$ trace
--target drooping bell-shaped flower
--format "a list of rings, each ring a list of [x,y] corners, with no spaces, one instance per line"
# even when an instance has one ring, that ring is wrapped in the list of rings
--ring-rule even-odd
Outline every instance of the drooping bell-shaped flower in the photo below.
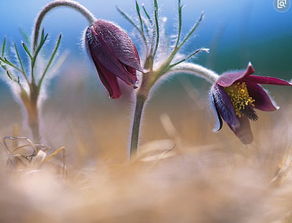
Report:
[[[222,119],[226,122],[231,129],[239,138],[244,144],[248,144],[252,142],[253,138],[250,126],[249,120],[257,120],[258,117],[255,111],[257,109],[264,111],[273,111],[279,109],[266,90],[258,84],[264,84],[281,85],[292,86],[292,84],[284,80],[272,77],[268,77],[252,75],[255,71],[250,62],[247,69],[243,71],[223,73],[211,88],[210,93],[210,102],[215,112],[217,121],[214,130],[219,131],[222,127],[223,122]]]
[[[88,52],[94,63],[98,72],[101,81],[108,91],[111,98],[119,98],[121,94],[118,78],[134,88],[136,87],[137,81],[136,71],[142,71],[140,60],[136,47],[126,32],[116,25],[110,22],[103,20],[96,20],[92,25],[87,28],[85,36],[85,42]]]

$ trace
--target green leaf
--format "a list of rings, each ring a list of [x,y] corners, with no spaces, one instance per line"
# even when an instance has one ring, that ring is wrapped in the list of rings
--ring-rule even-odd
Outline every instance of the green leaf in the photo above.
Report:
[[[3,57],[4,58],[0,58],[0,60],[4,63],[13,67],[14,66],[16,66],[14,64],[7,60],[7,58]]]
[[[200,48],[196,50],[192,53],[183,59],[175,63],[170,65],[169,68],[169,69],[181,63],[186,61],[197,54],[201,52],[204,52],[209,53],[209,49],[207,48]]]
[[[10,71],[6,69],[6,74],[10,80],[18,84],[20,88],[23,88],[20,82],[20,80],[19,76],[17,77],[14,76]]]
[[[140,11],[140,8],[138,3],[137,0],[135,1],[136,3],[136,10],[139,20],[140,24],[140,28],[143,34],[144,34],[144,30],[143,26],[144,26]]]
[[[149,33],[148,35],[150,42],[151,40],[150,47],[150,54],[152,58],[152,54],[155,41],[156,37],[155,30],[153,27],[153,21],[150,15],[144,5],[145,4],[142,4],[142,8],[146,17],[147,17],[149,23],[150,23],[152,30],[153,28],[152,37],[150,37]],[[149,28],[147,26],[147,33],[149,32]]]
[[[40,87],[46,74],[52,63],[55,57],[60,45],[62,37],[62,35],[59,35],[58,39],[52,52],[51,56],[45,69],[38,84],[38,87]]]
[[[156,54],[159,44],[160,33],[158,32],[160,32],[159,29],[159,22],[158,11],[159,7],[158,9],[158,4],[157,0],[154,0],[154,14],[155,26],[155,30],[156,40],[154,49],[152,57],[153,55],[153,58]]]
[[[192,35],[198,27],[203,19],[204,15],[204,13],[202,12],[198,20],[197,21],[190,30],[186,36],[183,40],[179,45],[178,48],[181,48]]]
[[[0,61],[1,61],[6,64],[10,66],[20,72],[22,72],[22,70],[15,65],[6,58],[4,57],[5,58],[0,57]],[[3,69],[3,66],[2,67]]]
[[[142,6],[142,10],[143,8],[144,13],[152,26],[153,22],[147,10],[143,4]]]
[[[32,60],[32,56],[27,46],[24,42],[22,42],[22,46],[28,56],[29,56],[30,60]]]
[[[133,25],[136,30],[137,28],[137,30],[141,36],[145,44],[146,45],[147,45],[147,41],[145,36],[141,29],[140,29],[130,17],[129,15],[122,10],[120,8],[116,7],[118,11],[129,23]]]
[[[39,53],[42,48],[48,37],[48,36],[49,35],[44,33],[44,29],[42,29],[41,38],[40,37],[40,42],[37,46],[36,49],[33,50],[33,55],[31,59],[31,81],[34,85],[35,84],[34,69],[37,59]]]
[[[11,71],[6,70],[6,73],[9,79],[13,81],[14,81],[14,77],[13,76],[10,72]]]
[[[2,48],[1,57],[5,57],[4,56],[6,45],[6,39],[5,37],[3,41]]]
[[[44,31],[44,27],[41,32],[40,44],[42,41],[43,41],[45,33]]]
[[[158,10],[158,1],[156,0],[154,0],[154,9],[157,10]]]
[[[43,31],[42,34],[40,43],[35,51],[31,61],[32,65],[31,64],[32,68],[34,68],[36,61],[38,55],[43,46],[47,39],[48,35],[47,33],[44,37]]]
[[[15,53],[16,51],[17,58],[21,67],[22,72],[21,72],[27,83],[29,84],[29,81],[23,65],[22,59],[21,58],[16,44],[14,42]]]
[[[140,28],[136,25],[134,21],[132,20],[128,14],[119,8],[117,7],[118,12],[132,25],[140,32],[141,32]]]
[[[181,4],[181,0],[178,0],[178,30],[177,39],[176,41],[175,48],[178,46],[180,39],[182,27],[182,8],[183,6]]]
[[[17,57],[18,60],[22,70],[25,75],[25,72],[22,60],[21,59],[18,49],[16,44],[14,42],[14,46]]]

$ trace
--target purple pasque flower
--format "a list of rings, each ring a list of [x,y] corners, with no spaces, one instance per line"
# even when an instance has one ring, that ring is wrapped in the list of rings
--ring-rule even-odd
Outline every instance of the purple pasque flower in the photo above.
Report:
[[[136,47],[126,32],[116,25],[108,21],[97,19],[92,25],[87,28],[85,35],[85,42],[89,53],[96,67],[101,81],[108,91],[111,98],[119,98],[121,94],[118,79],[135,88],[137,81],[136,71],[142,71],[140,60]]]
[[[259,119],[254,109],[258,109],[264,111],[275,111],[279,108],[264,88],[259,85],[262,84],[266,84],[279,85],[292,86],[292,84],[284,80],[272,77],[268,77],[252,75],[255,71],[252,65],[249,62],[247,69],[243,71],[223,73],[211,88],[210,93],[210,101],[216,117],[216,125],[213,131],[219,131],[222,127],[223,123],[222,119],[226,122],[231,129],[239,138],[244,144],[252,143],[253,137],[250,126],[249,120],[255,120]]]

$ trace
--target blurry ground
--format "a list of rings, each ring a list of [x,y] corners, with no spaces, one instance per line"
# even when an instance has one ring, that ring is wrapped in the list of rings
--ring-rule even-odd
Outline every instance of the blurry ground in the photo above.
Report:
[[[101,86],[97,86],[96,77],[83,70],[73,69],[64,71],[59,81],[53,85],[55,90],[48,92],[49,98],[43,105],[42,136],[47,145],[56,149],[64,145],[66,150],[66,175],[53,165],[62,163],[63,157],[61,153],[43,165],[39,170],[7,167],[5,153],[1,151],[0,190],[0,222],[203,222],[238,223],[242,222],[271,223],[292,223],[292,176],[291,172],[292,140],[291,114],[292,116],[291,89],[278,87],[269,87],[281,108],[278,112],[269,113],[258,112],[260,119],[252,124],[255,139],[254,143],[244,147],[226,126],[217,134],[212,132],[213,118],[208,105],[208,84],[198,80],[200,92],[191,89],[190,79],[185,77],[170,79],[155,92],[146,109],[142,129],[141,144],[152,143],[143,147],[147,153],[130,162],[127,161],[127,152],[131,107],[131,98],[129,94],[118,100],[109,100]],[[2,137],[18,132],[22,136],[28,136],[29,132],[23,126],[19,107],[8,94],[7,99],[1,104],[0,135]]]

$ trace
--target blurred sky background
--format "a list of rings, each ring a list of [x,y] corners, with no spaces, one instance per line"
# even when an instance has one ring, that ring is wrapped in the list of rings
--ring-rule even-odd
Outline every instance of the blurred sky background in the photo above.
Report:
[[[258,74],[278,76],[284,78],[291,79],[292,75],[292,8],[284,13],[278,12],[274,6],[274,0],[183,0],[184,7],[183,16],[183,33],[185,34],[191,26],[198,18],[201,11],[205,11],[205,18],[194,37],[183,50],[186,54],[200,47],[210,48],[210,54],[201,54],[193,59],[194,62],[202,64],[220,73],[228,70],[245,68],[250,60],[255,67]],[[81,45],[82,32],[87,26],[87,22],[82,16],[71,9],[59,8],[51,12],[45,19],[43,25],[50,36],[51,44],[55,41],[59,33],[63,34],[61,50],[69,50],[71,53],[65,65],[69,65],[77,61],[86,66],[88,59]],[[0,33],[1,40],[5,37],[20,44],[21,37],[19,30],[20,28],[26,32],[31,32],[34,20],[39,10],[50,0],[0,0],[0,9],[1,26]],[[97,17],[114,21],[131,33],[133,29],[117,11],[115,7],[119,6],[131,15],[135,15],[135,0],[78,0],[82,4],[90,9]],[[176,0],[159,0],[160,10],[160,15],[168,17],[167,30],[170,35],[175,33],[177,18]],[[150,10],[152,5],[152,0],[138,0]]]

